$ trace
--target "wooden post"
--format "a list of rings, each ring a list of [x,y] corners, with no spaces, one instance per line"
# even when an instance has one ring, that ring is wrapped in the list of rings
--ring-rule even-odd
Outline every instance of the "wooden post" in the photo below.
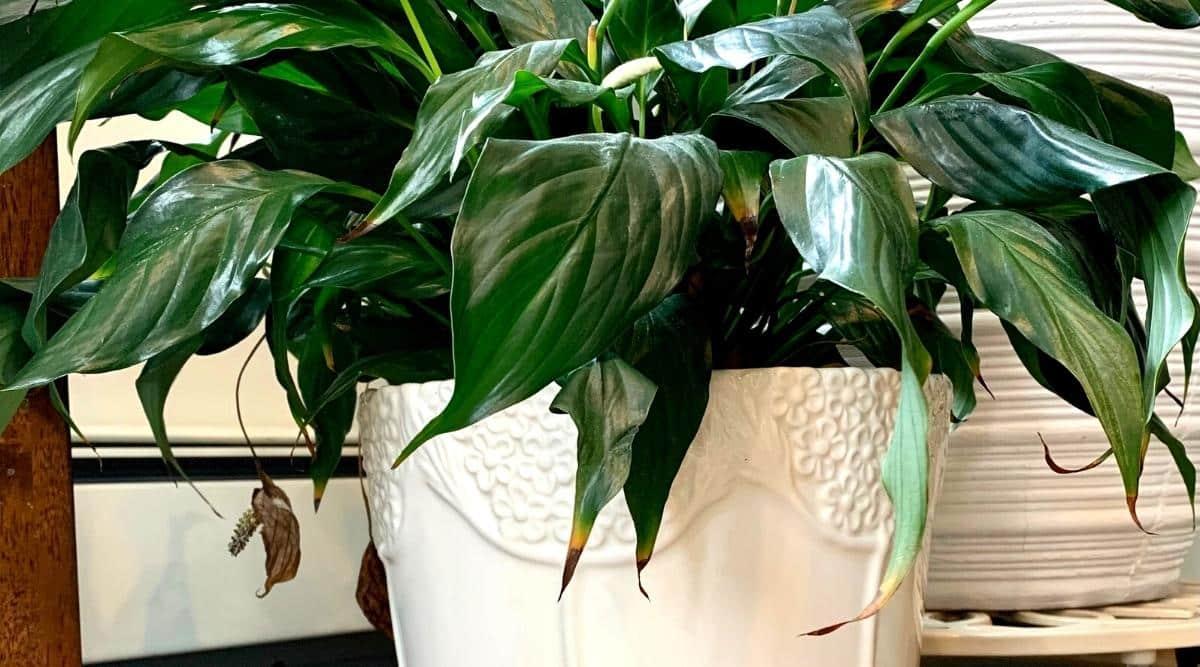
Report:
[[[80,665],[81,658],[78,591],[69,433],[54,409],[45,390],[34,391],[0,437],[0,665]],[[0,277],[35,276],[59,209],[56,142],[53,135],[26,160],[0,176]]]

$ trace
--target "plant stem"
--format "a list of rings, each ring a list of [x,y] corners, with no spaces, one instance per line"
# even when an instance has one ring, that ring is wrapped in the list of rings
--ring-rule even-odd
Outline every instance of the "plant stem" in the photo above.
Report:
[[[972,0],[964,9],[949,20],[934,34],[920,54],[909,67],[888,96],[876,112],[881,113],[891,108],[914,78],[920,69],[955,32],[986,7],[992,4],[996,0]]]
[[[600,18],[596,28],[597,44],[602,45],[609,25],[616,14],[616,10],[621,3],[621,0],[609,0]]]
[[[942,0],[942,2],[930,7],[926,11],[915,14],[907,20],[888,42],[880,53],[870,73],[870,80],[874,81],[882,71],[883,65],[899,48],[909,37],[935,17],[948,9],[957,5],[958,0]]]
[[[639,121],[638,129],[640,138],[645,138],[647,130],[647,117],[648,111],[646,107],[647,101],[647,87],[645,77],[638,80],[637,86]]]
[[[442,71],[415,13],[412,8],[410,0],[400,0],[401,5],[420,46],[428,64],[434,76],[435,80],[442,76]]]

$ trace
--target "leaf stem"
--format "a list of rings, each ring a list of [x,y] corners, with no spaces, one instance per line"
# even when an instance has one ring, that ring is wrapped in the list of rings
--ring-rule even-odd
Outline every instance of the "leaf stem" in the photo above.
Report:
[[[963,10],[950,19],[938,29],[919,55],[909,67],[888,96],[876,112],[881,113],[893,107],[900,96],[912,81],[920,69],[955,32],[981,11],[992,4],[996,0],[972,0]]]
[[[412,8],[410,0],[400,0],[401,5],[421,48],[435,80],[442,76],[442,71],[434,53],[425,34],[418,18]]]
[[[872,82],[882,73],[884,65],[906,40],[919,29],[944,11],[957,5],[958,0],[943,0],[937,4],[930,7],[924,11],[915,14],[909,18],[893,36],[881,51],[870,73],[869,77]]]

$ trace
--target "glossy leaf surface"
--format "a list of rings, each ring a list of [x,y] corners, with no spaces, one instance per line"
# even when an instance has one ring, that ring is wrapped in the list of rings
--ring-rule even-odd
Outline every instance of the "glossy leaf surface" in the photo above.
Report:
[[[643,140],[624,135],[585,135],[552,142],[490,141],[473,174],[453,238],[454,276],[451,297],[454,349],[455,391],[446,409],[412,440],[404,455],[440,433],[456,430],[531,396],[553,380],[595,357],[640,317],[655,307],[675,286],[692,260],[700,225],[715,207],[722,184],[717,152],[712,142],[696,136]]]
[[[552,411],[569,414],[578,429],[576,483],[572,526],[562,580],[562,591],[568,586],[600,511],[621,491],[630,473],[633,442],[650,409],[656,393],[656,385],[619,357],[590,362],[571,374],[550,406]]]
[[[906,293],[913,279],[917,258],[917,217],[911,191],[898,162],[887,156],[876,153],[844,160],[810,155],[771,165],[771,178],[781,221],[802,257],[824,279],[865,297],[887,317],[900,336],[902,356],[900,397],[892,438],[883,464],[882,479],[894,506],[895,524],[891,555],[876,598],[854,621],[874,615],[893,595],[913,567],[923,539],[928,506],[927,414],[923,386],[932,366],[930,358],[907,314]],[[820,635],[836,629],[840,624],[817,631]]]
[[[13,382],[14,387],[42,384],[67,374],[104,372],[133,365],[200,333],[213,322],[241,295],[283,234],[295,208],[328,185],[328,180],[297,172],[267,172],[246,162],[222,161],[193,167],[178,175],[150,197],[130,221],[114,259],[114,273],[101,290],[41,349]],[[94,331],[109,331],[108,336],[95,336]]]

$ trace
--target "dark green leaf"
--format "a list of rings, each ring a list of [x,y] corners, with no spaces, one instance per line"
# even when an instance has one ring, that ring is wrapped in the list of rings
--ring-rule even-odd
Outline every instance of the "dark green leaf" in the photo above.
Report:
[[[735,118],[759,127],[770,134],[795,155],[815,154],[848,157],[853,154],[855,120],[851,106],[845,97],[770,101],[741,104],[724,107],[716,116]]]
[[[359,292],[379,289],[396,298],[413,299],[426,299],[449,292],[449,278],[414,242],[406,238],[388,238],[381,234],[374,234],[335,246],[325,260],[303,284],[301,290],[328,287],[344,288]]]
[[[272,249],[282,237],[295,208],[331,182],[301,172],[269,172],[242,161],[219,161],[185,170],[153,194],[131,219],[114,258],[115,270],[102,289],[53,336],[14,380],[13,386],[27,387],[46,383],[69,373],[98,373],[131,366],[197,335],[215,321],[244,292]]]
[[[685,38],[684,31],[684,21],[674,3],[661,0],[620,0],[615,6],[607,34],[618,56],[626,61],[649,55],[654,47]]]
[[[621,358],[592,361],[570,374],[551,406],[552,411],[570,415],[578,430],[576,485],[572,526],[562,580],[562,591],[568,586],[600,511],[621,491],[630,473],[633,441],[649,412],[656,393],[656,385]]]
[[[772,159],[769,154],[759,152],[737,151],[720,151],[720,163],[724,178],[724,184],[722,193],[726,209],[738,224],[745,239],[746,261],[748,267],[758,235],[760,206],[769,163]]]
[[[1175,150],[1172,170],[1184,181],[1192,181],[1200,179],[1200,166],[1193,155],[1185,137],[1181,133],[1175,132]]]
[[[525,71],[518,71],[503,103],[513,107],[522,107],[539,96],[543,96],[553,103],[565,107],[575,107],[593,104],[599,105],[618,127],[629,128],[631,121],[631,116],[628,100],[629,87],[619,92],[595,84],[564,79],[549,78]]]
[[[1160,442],[1167,447],[1179,471],[1191,504],[1193,513],[1193,524],[1195,521],[1196,470],[1188,455],[1187,449],[1183,442],[1173,434],[1167,426],[1156,414],[1150,421],[1150,430]]]
[[[819,156],[807,156],[772,164],[771,173],[773,190],[781,221],[802,257],[823,279],[863,296],[885,315],[900,335],[902,356],[900,400],[889,450],[883,463],[882,478],[894,506],[895,524],[891,555],[877,596],[855,620],[872,616],[890,599],[911,570],[921,547],[928,510],[927,410],[922,387],[931,369],[931,360],[909,318],[906,299],[917,264],[917,217],[911,191],[899,163],[886,155],[875,153],[844,160]],[[820,635],[840,625],[819,630]]]
[[[32,294],[30,307],[23,329],[23,337],[33,349],[40,347],[46,336],[46,309],[51,299],[89,277],[114,254],[125,228],[128,204],[139,173],[163,147],[156,142],[140,141],[86,152],[79,158],[76,181],[52,230]]]
[[[92,58],[94,47],[85,47],[66,54],[32,70],[0,90],[0,172],[4,172],[22,160],[48,136],[57,123],[68,117],[73,99],[72,94],[79,81],[80,72]]]
[[[497,128],[514,109],[504,103],[516,73],[523,70],[544,76],[553,71],[571,43],[565,40],[550,42],[533,42],[508,51],[488,53],[473,68],[443,77],[428,89],[418,113],[414,137],[395,168],[387,192],[369,216],[369,220],[384,221],[400,213],[451,175],[467,149],[471,148]]]
[[[272,152],[284,165],[341,180],[355,181],[369,187],[383,187],[386,183],[385,175],[410,138],[410,131],[391,119],[363,109],[352,103],[298,84],[232,67],[225,75],[237,99],[252,119]]]
[[[504,31],[510,42],[515,45],[548,40],[573,39],[580,44],[586,44],[589,27],[595,18],[582,0],[475,0],[476,4],[497,16]]]
[[[332,396],[319,412],[308,417],[315,433],[316,449],[310,467],[310,476],[314,485],[314,508],[319,508],[327,484],[341,461],[345,439],[352,426],[358,397],[353,386]],[[305,404],[314,404],[321,399],[337,378],[337,371],[352,364],[355,356],[346,339],[331,331],[317,331],[318,322],[303,340],[297,362],[297,380],[301,396]]]
[[[677,9],[684,22],[684,39],[690,34],[700,16],[713,0],[674,0]]]
[[[1102,224],[1140,263],[1140,272],[1146,279],[1150,300],[1147,352],[1143,381],[1146,398],[1140,403],[1148,420],[1168,352],[1189,332],[1194,314],[1182,267],[1182,245],[1196,194],[1176,176],[1150,161],[1025,110],[978,98],[954,97],[878,115],[875,126],[916,169],[942,187],[975,200],[999,205],[1028,205],[1092,194]],[[1115,444],[1130,495],[1136,491],[1136,469],[1119,455],[1123,445]],[[1109,437],[1118,435],[1110,422]]]
[[[1108,0],[1109,2],[1133,13],[1141,19],[1150,22],[1169,28],[1191,28],[1200,25],[1200,0]]]
[[[812,62],[835,77],[842,85],[852,105],[861,133],[865,131],[870,108],[868,83],[862,50],[851,24],[830,7],[821,7],[801,14],[775,18],[730,28],[699,39],[669,44],[658,48],[657,53],[668,69],[700,73],[715,68],[739,70],[758,60],[774,56],[795,56]]]
[[[163,460],[183,479],[184,479],[219,518],[219,513],[191,481],[174,455],[168,438],[164,416],[165,405],[170,388],[187,361],[199,348],[202,337],[196,336],[162,352],[149,359],[141,371],[135,383],[138,396]]]
[[[19,301],[14,302],[6,298],[0,301],[0,386],[6,386],[28,359],[31,353],[21,335],[21,329],[24,318],[24,309]],[[0,433],[4,430],[25,399],[27,390],[0,391]]]
[[[1060,241],[1032,220],[1011,211],[983,211],[959,214],[930,223],[950,236],[974,299],[999,316],[1039,349],[1062,363],[1083,386],[1089,403],[1104,428],[1121,469],[1128,496],[1136,497],[1146,422],[1144,403],[1139,381],[1140,369],[1134,346],[1122,327],[1095,307],[1074,257]]]
[[[74,142],[82,123],[106,95],[122,81],[134,73],[176,63],[215,67],[231,65],[260,57],[278,49],[329,49],[348,46],[367,48],[378,47],[427,72],[423,59],[378,17],[348,0],[319,0],[302,5],[258,3],[196,13],[181,21],[138,31],[124,32],[105,38],[82,76],[70,133],[70,143]]]
[[[226,351],[247,338],[256,331],[262,322],[271,303],[271,294],[269,280],[256,277],[248,289],[210,326],[205,330],[202,343],[196,353],[200,355],[212,355]]]
[[[410,442],[403,457],[439,433],[454,431],[527,398],[557,378],[595,357],[641,316],[653,309],[677,284],[693,257],[701,224],[714,210],[722,184],[716,148],[709,140],[695,136],[673,136],[651,141],[610,134],[577,136],[552,142],[490,141],[472,177],[453,239],[454,280],[451,295],[456,389],[447,407]]]
[[[658,387],[652,405],[632,443],[632,459],[624,491],[637,536],[636,557],[639,576],[652,556],[670,489],[707,409],[712,365],[712,354],[707,322],[697,306],[685,296],[677,295],[670,297],[648,314],[640,319],[623,335],[614,348],[615,353]]]

